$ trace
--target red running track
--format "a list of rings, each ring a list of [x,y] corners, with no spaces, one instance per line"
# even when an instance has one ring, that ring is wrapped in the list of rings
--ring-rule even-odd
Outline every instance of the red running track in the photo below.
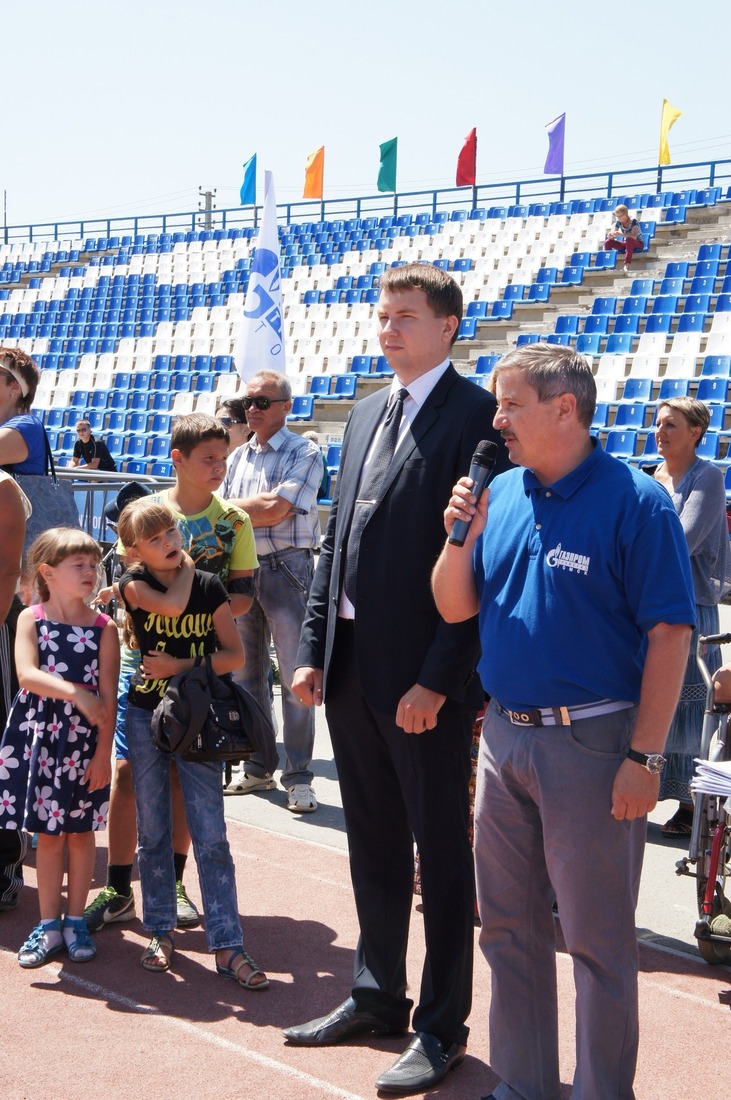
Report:
[[[143,970],[138,961],[147,941],[139,921],[113,925],[97,935],[98,956],[91,964],[72,964],[60,956],[41,969],[25,971],[17,965],[16,952],[37,919],[35,871],[30,857],[20,905],[14,913],[0,915],[0,981],[2,989],[2,1065],[0,1087],[3,1100],[96,1100],[100,1097],[217,1100],[306,1100],[332,1097],[353,1100],[377,1096],[373,1081],[404,1049],[405,1039],[360,1040],[352,1046],[320,1049],[288,1047],[279,1029],[328,1012],[348,994],[357,931],[344,852],[230,821],[229,836],[237,870],[246,946],[272,979],[268,991],[253,994],[216,975],[201,928],[177,933],[172,971],[154,975]],[[642,1039],[636,1086],[637,1100],[719,1100],[729,1092],[725,1064],[730,1009],[718,1001],[731,985],[731,971],[642,944],[640,992]],[[489,972],[478,955],[468,1058],[431,1096],[443,1100],[477,1100],[497,1084],[489,1064],[486,1021],[489,1002]],[[558,959],[561,1012],[561,1062],[564,1098],[570,1096],[573,1067],[573,991],[570,959],[562,952]],[[414,982],[420,973],[423,944],[420,916],[415,912],[409,967]],[[186,877],[191,897],[200,900],[193,866]],[[100,850],[97,881],[102,882],[106,853]]]

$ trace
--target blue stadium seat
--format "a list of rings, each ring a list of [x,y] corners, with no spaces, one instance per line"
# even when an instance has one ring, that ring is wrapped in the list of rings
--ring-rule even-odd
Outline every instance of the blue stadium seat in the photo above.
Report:
[[[614,325],[612,331],[617,334],[628,333],[634,335],[638,334],[639,330],[640,320],[645,315],[637,314],[627,314],[625,315],[620,315],[615,318]]]
[[[332,474],[338,471],[340,463],[342,443],[332,443],[328,445],[325,457],[328,472]]]
[[[610,318],[610,314],[597,314],[595,315],[589,315],[586,319],[584,325],[583,333],[589,335],[598,333],[603,335],[608,333]]]
[[[665,275],[666,278],[678,278],[687,279],[689,271],[689,261],[674,261],[666,264]]]
[[[690,292],[685,299],[683,312],[686,314],[693,313],[708,313],[710,310],[710,293],[698,293]]]
[[[463,317],[458,330],[458,340],[469,339],[475,339],[477,334],[477,318],[473,317]]]
[[[617,333],[616,331],[608,336],[605,351],[608,354],[630,354],[632,350],[633,334],[629,333]]]
[[[489,317],[489,320],[508,320],[512,319],[513,307],[513,301],[497,300],[493,302]]]
[[[723,255],[723,245],[720,243],[705,243],[700,246],[697,257],[698,261],[715,260],[721,260]]]
[[[671,313],[660,313],[656,314],[651,314],[647,319],[644,331],[648,333],[658,333],[669,334],[671,330],[674,315]]]
[[[718,432],[707,430],[699,442],[696,449],[696,453],[699,458],[714,461],[719,458],[719,446],[720,438]]]
[[[484,375],[490,373],[500,356],[494,354],[478,355],[475,366],[475,372],[479,375]]]
[[[527,301],[534,302],[549,302],[552,284],[548,282],[535,282],[529,288]]]
[[[688,396],[690,387],[690,380],[677,378],[664,378],[661,382],[658,401],[665,400],[676,397],[681,397]]]
[[[701,378],[698,384],[697,399],[705,403],[714,402],[725,402],[727,399],[729,384],[729,378]]]
[[[605,428],[607,424],[609,409],[609,404],[606,402],[598,402],[595,407],[594,415],[592,420],[591,429],[596,430]]]
[[[653,379],[649,378],[633,378],[631,377],[626,380],[622,396],[622,400],[650,402],[652,395]]]
[[[512,283],[506,286],[503,291],[503,300],[510,301],[522,301],[523,299],[526,288],[526,284]]]
[[[651,315],[664,314],[674,314],[678,312],[678,295],[659,295],[653,301]]]
[[[286,419],[291,420],[311,420],[313,416],[314,404],[314,397],[311,395],[298,395],[293,398],[292,410]]]
[[[571,335],[578,335],[580,321],[582,318],[578,315],[559,315],[556,320],[555,330],[556,334],[567,333]]]
[[[592,306],[591,314],[595,316],[598,315],[613,315],[616,311],[617,301],[616,297],[607,297],[599,296],[594,298]]]
[[[647,296],[632,295],[624,299],[621,312],[622,315],[635,314],[645,314],[647,310]]]
[[[727,355],[707,355],[704,359],[701,372],[701,377],[724,378],[728,378],[731,373],[731,356]]]
[[[638,457],[640,466],[647,464],[648,465],[658,462],[660,457],[657,450],[654,432],[648,432],[643,449]]]
[[[467,305],[466,314],[467,317],[474,317],[484,319],[487,317],[489,307],[489,303],[485,301],[472,301]]]
[[[355,399],[358,376],[352,373],[344,373],[336,376],[332,394],[332,398],[345,399]]]
[[[704,329],[706,317],[705,313],[701,312],[699,313],[684,313],[680,316],[677,329],[678,333],[693,332],[703,333]]]
[[[613,430],[608,433],[605,448],[608,453],[618,458],[628,459],[634,456],[635,452],[637,437],[636,431],[631,431]]]
[[[151,464],[149,472],[152,476],[159,477],[172,477],[174,474],[174,469],[171,460],[165,461],[156,461]]]
[[[310,382],[309,392],[317,397],[327,398],[330,394],[330,387],[332,379],[330,375],[314,375]]]
[[[600,333],[592,334],[583,333],[577,337],[576,351],[582,354],[596,356],[600,354],[602,336]]]
[[[630,428],[636,431],[640,430],[644,427],[646,411],[648,407],[644,402],[620,402],[617,407],[614,424],[618,428]]]

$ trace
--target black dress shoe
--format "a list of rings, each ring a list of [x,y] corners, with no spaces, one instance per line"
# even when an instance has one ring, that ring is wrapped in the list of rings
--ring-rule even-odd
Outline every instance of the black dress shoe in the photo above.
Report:
[[[455,1042],[445,1051],[443,1044],[438,1038],[429,1034],[418,1032],[399,1059],[376,1080],[376,1087],[383,1092],[394,1095],[405,1095],[411,1093],[424,1091],[438,1085],[449,1071],[457,1067],[464,1059],[466,1052],[466,1046]]]
[[[402,1034],[406,1029],[395,1027],[372,1013],[358,1010],[355,1001],[349,998],[329,1014],[301,1025],[291,1027],[284,1030],[283,1035],[290,1043],[307,1046],[318,1046],[331,1045],[343,1042],[357,1035],[368,1033],[382,1035]]]

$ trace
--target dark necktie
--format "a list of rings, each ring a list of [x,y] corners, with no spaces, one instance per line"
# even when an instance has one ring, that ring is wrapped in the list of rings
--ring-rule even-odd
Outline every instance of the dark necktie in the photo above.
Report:
[[[407,388],[400,388],[392,400],[365,477],[355,504],[345,555],[344,586],[347,597],[354,604],[359,549],[362,532],[374,506],[379,500],[383,482],[390,466],[396,448],[404,401],[409,396]]]

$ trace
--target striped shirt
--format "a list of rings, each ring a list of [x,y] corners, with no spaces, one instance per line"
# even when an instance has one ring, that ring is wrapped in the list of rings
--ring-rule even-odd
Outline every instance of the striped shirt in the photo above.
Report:
[[[283,427],[260,447],[255,435],[229,456],[227,473],[221,489],[222,496],[227,499],[240,500],[272,492],[286,499],[292,506],[291,512],[278,524],[254,529],[257,552],[259,556],[291,548],[318,549],[320,540],[320,530],[317,496],[322,478],[322,457],[318,445]]]

